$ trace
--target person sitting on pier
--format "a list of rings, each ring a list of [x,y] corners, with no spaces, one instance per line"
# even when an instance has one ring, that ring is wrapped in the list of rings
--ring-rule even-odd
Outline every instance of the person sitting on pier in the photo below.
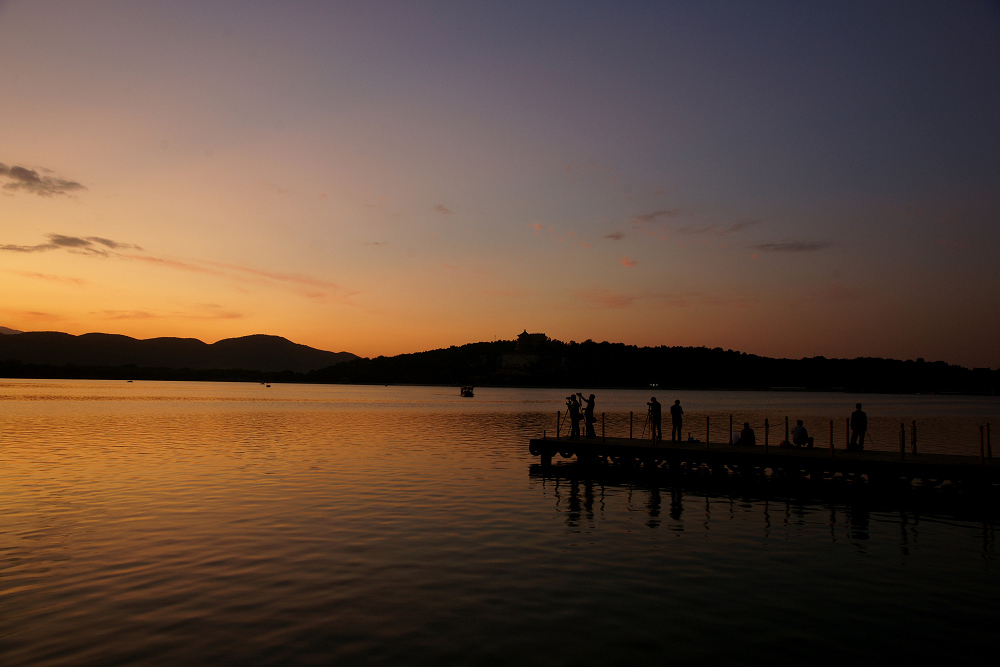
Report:
[[[851,437],[850,442],[847,448],[850,451],[863,451],[864,447],[865,435],[867,431],[867,415],[862,409],[862,403],[856,403],[856,409],[852,414],[850,419]]]
[[[662,441],[662,430],[661,426],[662,416],[662,412],[661,405],[654,396],[647,405],[652,438],[656,442]]]
[[[571,433],[568,439],[576,440],[580,440],[580,422],[582,418],[580,411],[580,405],[577,399],[576,395],[570,395],[567,399],[567,406],[571,423]]]
[[[803,420],[797,420],[797,424],[792,430],[792,443],[797,447],[807,446],[807,448],[813,448],[814,444],[814,438],[809,436],[807,430],[803,424]]]
[[[743,446],[756,446],[756,441],[755,433],[750,426],[749,422],[744,422],[743,428],[740,432],[739,437],[736,444]]]
[[[591,393],[588,399],[584,399],[581,392],[576,394],[584,405],[584,418],[586,425],[586,438],[596,438],[596,434],[594,426],[596,419],[594,415],[595,401],[595,395]]]

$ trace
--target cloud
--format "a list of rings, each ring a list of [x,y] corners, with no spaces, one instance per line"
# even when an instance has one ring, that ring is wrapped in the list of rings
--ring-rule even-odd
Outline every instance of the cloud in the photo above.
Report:
[[[749,229],[755,228],[761,225],[764,222],[761,220],[746,220],[735,223],[721,232],[725,234],[736,233]]]
[[[100,244],[112,249],[129,249],[142,250],[141,246],[117,242],[112,240],[99,237],[87,237],[85,240]]]
[[[618,231],[607,234],[602,238],[618,241],[624,238],[625,234],[619,231]]]
[[[679,234],[686,235],[698,235],[716,232],[718,228],[714,223],[709,223],[701,226],[687,225],[675,229],[674,231]]]
[[[760,301],[754,297],[738,296],[721,296],[697,292],[687,292],[685,293],[662,293],[656,294],[651,297],[663,306],[674,308],[685,308],[698,306],[745,308],[756,304]]]
[[[388,243],[383,241],[373,241],[369,242],[364,242],[363,245],[368,246],[384,246],[388,245]]]
[[[851,301],[855,301],[861,299],[862,294],[858,290],[839,283],[832,283],[815,288],[806,294],[806,300],[823,300],[837,303]]]
[[[23,191],[45,197],[68,194],[73,191],[87,189],[78,182],[41,175],[38,171],[19,166],[8,166],[0,162],[0,177],[9,181],[3,185],[3,190],[12,192]]]
[[[338,285],[332,282],[311,276],[300,274],[294,274],[261,270],[251,267],[213,262],[205,262],[210,265],[220,267],[280,284],[295,291],[301,295],[313,298],[319,298],[337,296],[343,301],[357,292],[346,292]]]
[[[355,292],[345,292],[335,283],[308,275],[267,271],[245,266],[206,261],[189,261],[147,255],[139,245],[120,242],[101,237],[79,237],[48,233],[48,242],[32,246],[12,245],[0,245],[0,251],[17,252],[39,252],[59,250],[87,255],[143,262],[163,267],[246,282],[248,277],[258,285],[277,285],[309,298],[337,297],[342,303]],[[139,252],[121,252],[123,250]]]
[[[540,223],[533,223],[531,227],[535,233],[542,231],[544,229],[544,225]]]
[[[636,225],[650,224],[660,218],[675,218],[684,212],[683,209],[676,208],[674,209],[663,209],[644,214],[634,216],[633,220]]]
[[[527,291],[520,290],[487,289],[489,290],[482,290],[482,293],[487,296],[495,297],[516,298],[522,298],[528,295]]]
[[[436,212],[442,215],[453,215],[453,211],[442,204],[438,204],[432,209]]]
[[[173,311],[125,310],[103,310],[90,312],[91,315],[111,320],[171,319],[213,320],[218,319],[240,319],[246,317],[243,313],[224,310],[216,304],[201,304],[197,307],[203,312]]]
[[[828,241],[812,241],[808,242],[800,241],[789,241],[780,243],[764,243],[753,246],[754,248],[763,252],[788,253],[805,253],[822,251],[834,245]]]
[[[628,268],[632,268],[638,265],[638,260],[634,260],[624,256],[619,260],[622,265]]]
[[[591,304],[596,307],[611,309],[616,309],[628,307],[636,300],[635,296],[629,294],[615,293],[603,288],[595,288],[584,290],[579,290],[575,292],[578,297]]]
[[[84,280],[77,278],[73,278],[33,272],[8,270],[7,272],[25,277],[57,282],[80,285],[88,284]]]
[[[130,320],[151,319],[156,319],[159,317],[146,311],[130,310],[104,310],[100,311],[93,311],[89,314],[97,316],[104,317],[105,319],[120,320],[126,319]]]
[[[57,234],[47,234],[48,242],[31,246],[5,244],[0,246],[0,251],[20,252],[24,253],[37,252],[42,252],[60,249],[65,249],[86,254],[105,256],[109,254],[104,248],[115,249],[132,249],[143,250],[138,246],[133,244],[121,243],[101,237],[88,237],[84,238]]]
[[[62,321],[66,319],[66,317],[60,314],[51,313],[39,311],[19,311],[5,310],[4,312],[13,316],[21,320],[34,321]]]

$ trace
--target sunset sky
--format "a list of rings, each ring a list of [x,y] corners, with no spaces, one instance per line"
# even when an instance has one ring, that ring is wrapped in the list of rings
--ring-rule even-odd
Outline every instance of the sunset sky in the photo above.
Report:
[[[994,2],[325,2],[0,2],[0,325],[16,329],[218,339],[266,332],[326,350],[388,355],[539,332],[566,341],[592,339],[643,345],[706,345],[772,356],[921,357],[973,366],[1000,367],[1000,3]]]

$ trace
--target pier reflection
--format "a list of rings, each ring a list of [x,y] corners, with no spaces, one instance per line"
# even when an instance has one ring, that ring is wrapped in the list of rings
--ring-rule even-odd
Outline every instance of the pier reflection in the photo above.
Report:
[[[981,526],[983,556],[993,560],[996,556],[993,504],[983,504],[981,498],[959,498],[939,494],[934,500],[914,495],[897,496],[835,485],[776,485],[772,483],[734,484],[728,479],[718,480],[708,476],[697,478],[681,478],[565,464],[556,466],[530,465],[529,476],[554,502],[554,509],[563,515],[566,525],[574,529],[607,527],[609,521],[628,520],[637,512],[645,514],[641,525],[650,530],[666,529],[679,532],[695,530],[710,531],[722,522],[737,522],[744,526],[754,526],[757,537],[766,539],[814,531],[830,542],[847,543],[863,554],[869,549],[876,522],[883,539],[888,525],[898,526],[895,540],[899,553],[907,557],[919,540],[921,525],[925,522],[972,522]],[[664,514],[664,501],[668,497],[668,506]]]

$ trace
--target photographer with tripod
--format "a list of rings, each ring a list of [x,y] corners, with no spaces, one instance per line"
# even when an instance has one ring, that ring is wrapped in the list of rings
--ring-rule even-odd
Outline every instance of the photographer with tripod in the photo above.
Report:
[[[654,442],[662,442],[662,431],[661,424],[662,412],[661,405],[654,395],[647,404],[648,408],[647,413],[647,419],[650,424],[651,436]]]
[[[580,405],[577,399],[576,395],[569,395],[566,400],[568,414],[571,421],[571,433],[568,439],[575,440],[580,440],[580,422],[582,418],[580,411]]]

